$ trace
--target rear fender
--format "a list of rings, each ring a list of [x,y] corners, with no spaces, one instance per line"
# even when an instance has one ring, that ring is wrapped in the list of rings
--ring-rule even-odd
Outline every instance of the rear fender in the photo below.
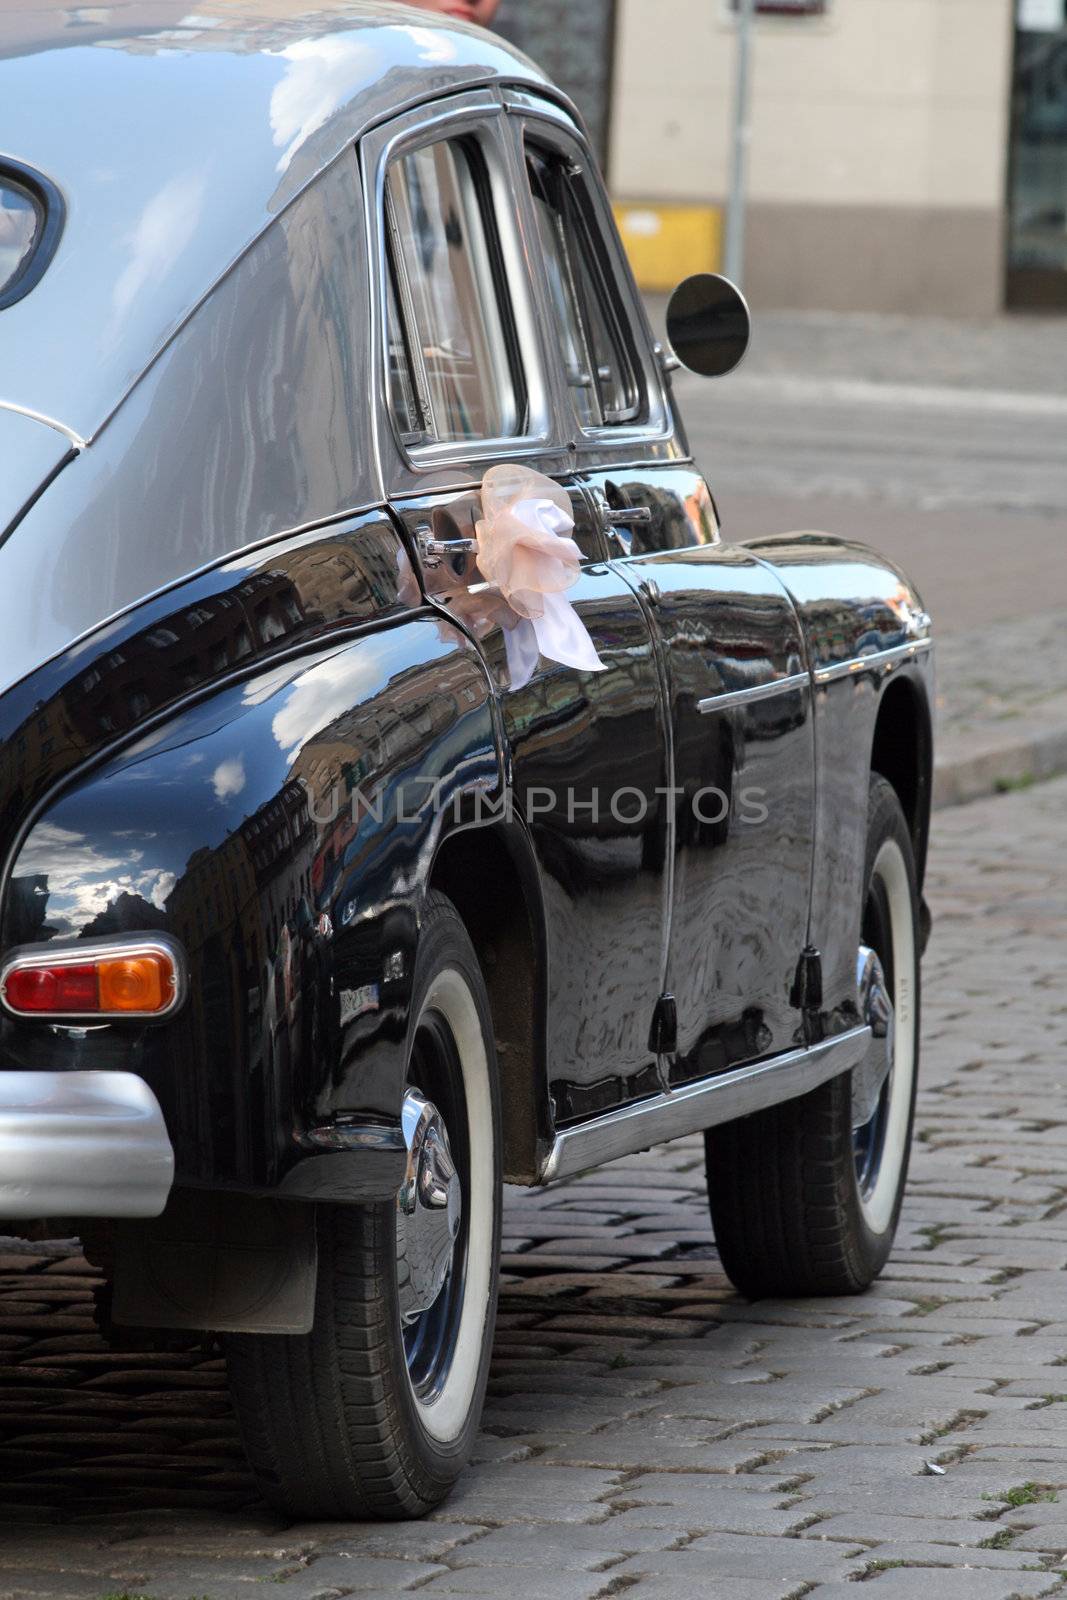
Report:
[[[435,852],[452,830],[478,824],[481,798],[498,799],[503,775],[490,686],[477,648],[446,620],[422,612],[333,648],[266,667],[168,719],[70,786],[39,815],[17,853],[5,901],[5,942],[161,929],[175,936],[189,955],[189,996],[180,1013],[163,1023],[60,1027],[5,1018],[0,1026],[0,1065],[129,1069],[145,1077],[160,1101],[175,1150],[177,1183],[233,1188],[252,1193],[359,1199],[395,1189],[404,1156],[399,1134],[409,1002],[422,911]],[[370,1128],[369,1150],[355,1147],[353,1129]]]

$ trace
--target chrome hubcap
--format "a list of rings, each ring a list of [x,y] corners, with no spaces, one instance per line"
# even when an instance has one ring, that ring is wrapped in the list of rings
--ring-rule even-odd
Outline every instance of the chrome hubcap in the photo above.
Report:
[[[874,1116],[893,1063],[895,1023],[894,1011],[881,961],[873,948],[860,944],[857,958],[857,993],[860,1018],[871,1028],[872,1038],[865,1059],[853,1070],[852,1089],[852,1123],[854,1132],[865,1127]]]
[[[408,1089],[402,1107],[402,1127],[408,1154],[405,1177],[397,1197],[396,1227],[399,1305],[402,1324],[409,1327],[436,1302],[447,1280],[462,1219],[461,1183],[451,1155],[445,1122],[432,1102],[416,1089]]]

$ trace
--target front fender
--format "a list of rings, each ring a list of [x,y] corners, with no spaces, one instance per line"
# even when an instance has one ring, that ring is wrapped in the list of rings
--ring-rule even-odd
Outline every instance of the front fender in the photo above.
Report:
[[[774,567],[792,596],[803,627],[814,684],[816,772],[816,820],[808,944],[822,953],[823,1027],[829,1034],[852,1026],[856,1020],[855,967],[861,917],[870,775],[875,768],[894,781],[910,824],[921,886],[930,813],[934,687],[931,623],[916,587],[893,563],[862,544],[815,533],[798,533],[746,542],[753,553]]]
[[[930,621],[917,588],[895,563],[862,543],[815,532],[799,532],[747,540],[745,548],[774,568],[791,594],[802,622],[810,651],[812,669],[817,672],[870,652],[882,651],[929,634]]]
[[[265,668],[173,717],[67,788],[38,818],[18,851],[5,900],[4,943],[160,928],[176,936],[189,955],[189,995],[182,1012],[164,1024],[61,1028],[5,1018],[0,1028],[0,1063],[5,1066],[116,1067],[141,1073],[159,1098],[175,1149],[176,1181],[260,1192],[316,1193],[309,1179],[352,1117],[396,1126],[402,1094],[409,997],[427,878],[443,834],[471,822],[475,796],[499,797],[503,778],[490,686],[477,649],[446,620],[423,613],[338,647]]]

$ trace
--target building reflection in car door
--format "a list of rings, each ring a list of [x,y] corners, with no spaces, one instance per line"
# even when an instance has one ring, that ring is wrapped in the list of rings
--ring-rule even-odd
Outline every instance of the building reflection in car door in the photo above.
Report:
[[[791,600],[777,576],[742,547],[718,544],[714,508],[704,480],[691,466],[651,466],[589,475],[589,491],[606,510],[647,509],[651,518],[614,529],[615,562],[643,596],[663,649],[673,733],[676,831],[668,983],[678,1005],[679,1049],[671,1075],[681,1082],[793,1047],[803,1038],[803,1020],[793,991],[798,959],[806,944],[813,840],[813,741],[810,694],[801,629]],[[787,678],[796,685],[768,699],[714,709],[714,698]]]
[[[549,994],[547,1056],[557,1124],[659,1089],[656,1061],[649,1048],[649,1033],[663,977],[667,906],[666,817],[667,759],[659,671],[648,620],[628,581],[606,561],[594,559],[603,550],[584,494],[574,490],[575,538],[587,559],[568,597],[590,634],[606,671],[584,673],[541,658],[530,682],[515,690],[510,679],[503,629],[489,615],[482,595],[464,599],[471,575],[459,557],[448,576],[423,573],[453,615],[472,624],[497,687],[511,769],[515,812],[528,828],[541,869],[548,949]],[[444,533],[454,494],[408,500],[397,507],[416,543],[421,532]],[[452,533],[472,533],[468,506],[465,526]]]

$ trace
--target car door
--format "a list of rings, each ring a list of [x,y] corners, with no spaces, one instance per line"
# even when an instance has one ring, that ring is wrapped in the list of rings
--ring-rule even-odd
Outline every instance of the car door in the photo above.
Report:
[[[792,1048],[803,1038],[797,969],[806,944],[813,841],[813,742],[810,683],[799,620],[777,575],[747,551],[720,543],[712,495],[674,428],[646,323],[622,262],[601,186],[575,132],[555,110],[543,114],[527,100],[522,133],[527,177],[546,232],[555,231],[556,259],[544,250],[563,326],[569,299],[572,331],[563,341],[580,480],[610,548],[611,568],[634,587],[651,621],[660,651],[672,751],[672,807],[668,847],[672,868],[672,896],[665,987],[677,1021],[669,1077],[679,1082]]]
[[[585,477],[595,502],[617,513],[651,511],[649,520],[614,525],[633,534],[628,552],[614,558],[645,597],[663,653],[671,712],[675,814],[672,908],[666,987],[675,998],[678,1023],[676,1075],[685,1080],[793,1048],[804,1041],[799,964],[807,942],[814,835],[814,762],[812,693],[802,633],[792,601],[774,572],[745,549],[713,541],[715,517],[705,481],[693,467],[643,464],[627,469],[595,469]]]
[[[519,176],[503,106],[487,93],[455,97],[389,125],[362,146],[368,193],[379,195],[373,238],[379,254],[378,360],[384,389],[378,439],[385,487],[418,557],[425,594],[477,637],[496,687],[508,762],[513,825],[527,830],[539,862],[548,958],[547,1056],[557,1123],[609,1108],[658,1086],[657,1063],[648,1041],[665,968],[669,870],[662,844],[666,832],[667,744],[657,655],[645,609],[627,577],[612,566],[583,488],[573,480],[571,442],[559,432],[560,403],[544,306],[527,270],[531,245],[514,199]],[[605,670],[588,673],[542,658],[524,670],[509,651],[510,631],[462,541],[471,539],[483,472],[500,462],[525,464],[551,475],[571,493],[582,566],[568,597],[590,636]]]

